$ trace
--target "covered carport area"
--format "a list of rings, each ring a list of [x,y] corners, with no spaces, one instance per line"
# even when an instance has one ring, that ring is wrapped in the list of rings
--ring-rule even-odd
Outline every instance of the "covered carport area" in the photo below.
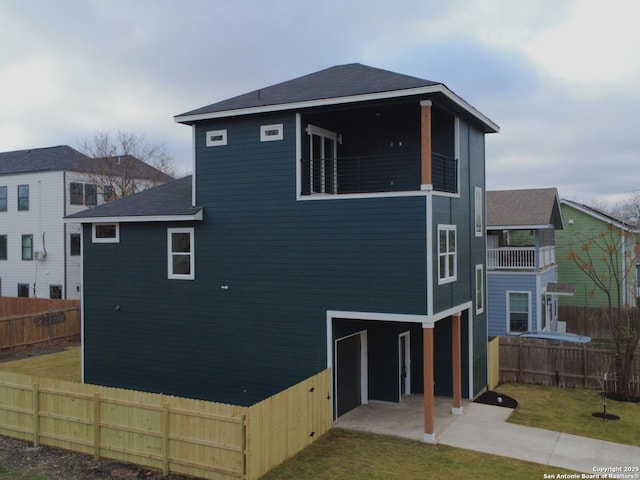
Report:
[[[333,311],[327,312],[327,347],[328,365],[333,371],[334,420],[339,422],[341,417],[359,406],[381,402],[414,405],[418,400],[423,410],[422,441],[436,442],[436,402],[436,397],[449,399],[450,412],[446,416],[463,414],[463,397],[471,398],[473,381],[470,360],[472,356],[472,329],[470,305],[464,305],[433,316],[381,314],[377,313]]]

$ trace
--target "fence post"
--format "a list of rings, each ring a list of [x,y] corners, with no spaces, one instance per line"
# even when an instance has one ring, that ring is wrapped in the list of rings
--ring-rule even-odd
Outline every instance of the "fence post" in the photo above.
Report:
[[[95,392],[94,397],[94,456],[94,460],[99,460],[100,456],[100,445],[101,431],[100,427],[101,419],[101,407],[100,394]]]
[[[518,340],[518,372],[517,381],[518,383],[522,382],[522,354],[523,356],[522,349],[522,340],[520,337]]]
[[[241,429],[242,429],[241,433],[242,439],[241,437],[242,470],[242,474],[241,478],[244,479],[248,478],[247,473],[247,416],[245,413],[241,418]]]
[[[584,344],[583,347],[583,371],[584,383],[583,385],[585,389],[588,388],[589,384],[589,349],[588,349],[586,344]]]
[[[166,476],[169,474],[169,405],[167,401],[163,403],[162,421],[163,441],[162,445],[163,455],[163,475]]]
[[[34,447],[39,447],[40,424],[39,419],[39,387],[37,383],[33,383],[32,398],[33,420],[33,441]]]

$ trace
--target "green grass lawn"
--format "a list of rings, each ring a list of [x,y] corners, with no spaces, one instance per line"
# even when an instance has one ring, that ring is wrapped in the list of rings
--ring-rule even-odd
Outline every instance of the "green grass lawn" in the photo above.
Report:
[[[605,420],[593,417],[592,412],[603,412],[603,398],[600,391],[580,389],[564,389],[534,385],[514,384],[503,384],[495,390],[516,399],[520,404],[508,420],[513,423],[541,428],[619,443],[640,446],[640,403],[623,402],[607,399],[607,412],[619,416],[619,420]]]
[[[440,445],[433,445],[386,436],[348,431],[335,428],[303,451],[267,474],[260,480],[293,480],[303,479],[326,480],[360,479],[373,480],[430,480],[462,478],[495,480],[504,478],[521,479],[543,479],[545,473],[574,473],[567,470]]]
[[[70,381],[81,382],[80,351],[80,346],[66,347],[64,351],[43,355],[35,356],[9,362],[0,363],[0,371],[11,371],[22,374],[34,376],[40,376]]]

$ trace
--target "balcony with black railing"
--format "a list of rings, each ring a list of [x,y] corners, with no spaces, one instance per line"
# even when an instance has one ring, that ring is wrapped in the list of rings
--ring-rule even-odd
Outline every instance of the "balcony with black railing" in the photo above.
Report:
[[[369,155],[319,159],[302,159],[301,164],[301,177],[302,195],[325,194],[339,195],[344,194],[419,191],[421,187],[421,161],[419,151],[409,153]],[[458,167],[456,159],[432,152],[432,168],[433,190],[441,192],[458,193]]]

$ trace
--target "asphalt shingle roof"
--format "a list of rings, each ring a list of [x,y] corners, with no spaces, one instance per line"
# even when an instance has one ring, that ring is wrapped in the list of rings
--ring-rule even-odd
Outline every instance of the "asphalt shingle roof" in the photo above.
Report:
[[[542,227],[553,224],[558,228],[562,228],[562,223],[557,192],[557,188],[542,188],[538,189],[507,190],[497,191],[488,191],[486,196],[487,220],[487,227],[509,226],[513,227],[524,226],[537,226]]]
[[[192,205],[192,176],[188,176],[120,199],[91,208],[67,217],[71,219],[77,219],[102,217],[106,218],[123,217],[142,217],[165,216],[193,215],[201,209]]]
[[[368,66],[357,63],[352,63],[333,67],[241,95],[178,115],[177,117],[267,106],[311,101],[401,90],[436,85],[440,83]]]
[[[0,152],[0,175],[28,173],[47,171],[70,171],[94,173],[98,174],[105,169],[105,161],[109,164],[108,171],[118,176],[117,167],[121,158],[126,158],[127,174],[136,178],[158,181],[170,181],[171,177],[142,161],[130,155],[119,157],[110,157],[103,159],[97,159],[91,158],[68,146],[67,145],[7,152]]]

